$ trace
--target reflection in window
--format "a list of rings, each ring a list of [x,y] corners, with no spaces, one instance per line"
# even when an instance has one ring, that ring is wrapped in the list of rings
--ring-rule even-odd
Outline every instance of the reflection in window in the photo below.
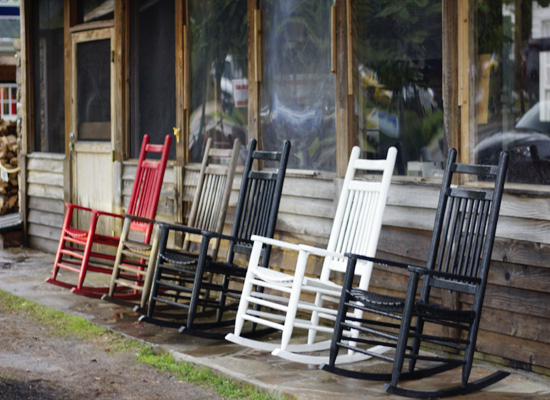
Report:
[[[105,20],[110,20],[114,18],[114,0],[78,0],[77,5],[77,24],[96,21]]]
[[[111,50],[110,38],[94,41],[78,43],[76,48],[77,70],[77,101],[76,116],[78,129],[77,136],[79,140],[100,140],[109,141],[111,137]]]
[[[17,117],[16,104],[17,102],[16,97],[17,85],[15,84],[3,83],[5,84],[0,84],[0,103],[2,106],[1,118],[4,120],[10,120],[15,121]]]
[[[151,143],[159,144],[164,142],[165,135],[172,133],[176,123],[176,87],[175,64],[175,3],[171,1],[163,1],[135,0],[130,3],[130,39],[131,75],[130,88],[131,116],[130,120],[131,128],[131,158],[138,158],[143,138],[145,134],[151,135]],[[172,144],[169,159],[175,159],[177,145]]]
[[[355,8],[353,21],[356,76],[354,80],[355,85],[356,111],[358,115],[358,142],[369,158],[385,157],[388,147],[395,146],[399,149],[397,167],[399,175],[434,177],[440,173],[445,146],[443,124],[442,81],[442,0],[429,0],[422,2],[411,0],[358,0]]]
[[[477,20],[476,32],[477,36],[477,84],[475,96],[476,127],[477,131],[473,139],[473,157],[478,163],[497,164],[499,151],[506,150],[510,152],[510,163],[507,175],[508,182],[539,184],[550,184],[550,8],[547,1],[520,0],[513,2],[498,0],[484,0],[476,2]]]
[[[247,76],[248,72],[247,43],[247,3],[243,0],[189,0],[190,19],[192,87],[189,147],[191,162],[200,162],[208,138],[212,138],[214,147],[223,148],[231,148],[235,139],[240,139],[242,161],[246,156],[246,147],[248,139],[248,85]]]
[[[261,87],[261,107],[260,111],[261,141],[267,149],[273,150],[281,148],[281,141],[288,139],[293,144],[288,167],[295,168],[334,171],[336,163],[335,76],[330,72],[330,10],[334,2],[330,0],[280,0],[262,2],[263,70],[263,79]]]
[[[34,118],[34,151],[46,152],[63,153],[65,147],[64,100],[64,60],[63,13],[63,0],[39,0],[36,7],[32,7],[32,54],[34,90],[33,96]]]

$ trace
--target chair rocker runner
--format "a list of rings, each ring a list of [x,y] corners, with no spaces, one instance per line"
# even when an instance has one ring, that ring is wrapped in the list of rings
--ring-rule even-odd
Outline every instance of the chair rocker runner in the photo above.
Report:
[[[474,382],[469,381],[480,321],[509,154],[501,153],[498,166],[470,165],[455,163],[456,150],[450,149],[443,180],[426,267],[420,267],[350,254],[332,342],[329,362],[321,368],[327,371],[358,379],[389,381],[383,388],[386,392],[408,397],[424,398],[445,397],[469,393],[481,389],[506,377],[508,372],[499,371]],[[353,287],[353,272],[360,261],[369,261],[409,270],[409,282],[405,298],[382,295]],[[370,355],[393,363],[392,373],[357,372],[334,366],[340,348]],[[416,390],[399,386],[401,381],[425,378],[462,366],[462,372],[457,386],[438,390]],[[489,188],[479,186],[463,187],[450,186],[454,176],[464,175],[494,178],[494,185]],[[446,350],[455,351],[456,355],[432,355],[420,353],[421,345],[434,344]],[[450,290],[460,295],[461,304],[457,308],[440,301],[442,290]],[[370,353],[365,347],[373,344],[389,346],[395,349],[395,357]],[[363,318],[350,317],[349,309],[363,310]],[[360,331],[360,335],[351,337],[345,333],[351,328]],[[408,359],[408,370],[402,371],[405,360]],[[419,283],[421,277],[423,282],[420,290]]]
[[[67,208],[62,229],[57,252],[55,257],[52,275],[46,282],[69,288],[74,293],[95,297],[101,297],[109,288],[84,286],[84,282],[88,272],[111,274],[115,258],[114,250],[118,247],[120,238],[115,236],[102,235],[96,232],[100,219],[107,217],[123,219],[123,215],[101,211],[69,203],[65,203]],[[151,219],[155,217],[171,142],[171,136],[167,135],[163,145],[149,144],[150,136],[145,134],[143,140],[127,213],[133,215],[147,219]],[[149,243],[154,225],[146,220],[135,220],[130,223],[129,230],[139,232],[143,237],[143,243]],[[79,212],[86,212],[91,214],[88,230],[79,229],[71,226],[72,218],[76,216],[75,210]],[[58,273],[60,268],[79,273],[77,285],[57,280]],[[125,274],[128,279],[139,280],[141,273]],[[130,292],[126,291],[116,295],[131,297],[137,297],[135,291]],[[160,154],[160,160],[147,158],[154,154]],[[101,244],[105,250],[95,247]],[[113,253],[108,252],[109,248],[113,248]]]
[[[238,310],[234,333],[226,335],[226,340],[260,350],[272,351],[274,355],[293,361],[308,364],[320,364],[328,361],[328,356],[310,354],[330,348],[330,340],[315,342],[317,332],[332,333],[341,286],[335,282],[337,272],[344,273],[347,264],[343,253],[354,252],[375,257],[386,202],[397,153],[395,148],[390,148],[386,160],[373,160],[359,159],[360,147],[353,147],[335,215],[327,250],[254,236],[254,245]],[[259,265],[260,250],[266,245],[298,252],[294,276]],[[271,343],[242,337],[241,332],[246,321],[282,331],[281,343]],[[310,253],[325,258],[319,278],[305,277],[306,264]],[[359,286],[366,290],[369,284],[372,268],[372,262],[361,263],[356,272],[360,281]],[[308,329],[307,344],[289,344],[295,328]],[[362,354],[350,354],[339,358],[339,362],[348,362],[371,358]],[[363,173],[382,173],[380,180],[365,180],[360,178]],[[297,318],[297,311],[309,314],[310,319]],[[383,352],[385,348],[371,349]],[[305,297],[315,297],[314,302]],[[357,309],[357,317],[362,313]]]
[[[223,235],[215,232],[201,231],[202,241],[198,261],[189,263],[186,259],[175,257],[165,250],[169,231],[187,233],[196,231],[184,226],[160,223],[159,255],[146,315],[141,316],[139,320],[163,326],[180,328],[181,332],[204,337],[222,339],[227,332],[222,333],[214,332],[218,328],[222,328],[233,324],[235,318],[224,318],[224,314],[237,308],[242,283],[247,269],[237,265],[235,256],[240,253],[248,255],[252,244],[250,237],[254,234],[272,237],[274,233],[282,190],[290,149],[290,142],[285,141],[282,152],[256,151],[256,140],[252,140],[249,147],[249,152],[243,174],[231,235]],[[208,257],[208,249],[212,241],[225,241],[229,243],[225,262]],[[252,170],[253,164],[263,161],[278,162],[278,170]],[[180,311],[176,315],[166,316],[157,312],[158,303],[170,306]],[[264,248],[264,260],[269,260],[270,247]]]
[[[212,139],[208,138],[205,151],[198,175],[197,185],[194,194],[188,221],[188,226],[199,230],[206,230],[221,233],[223,228],[224,222],[240,148],[240,139],[235,141],[232,149],[218,149],[212,148]],[[134,221],[141,221],[154,224],[155,220],[148,220],[140,217],[124,214],[125,218],[110,283],[109,293],[101,298],[124,306],[135,306],[135,303],[115,297],[116,290],[120,286],[128,287],[142,293],[136,311],[144,312],[146,303],[149,297],[152,279],[157,259],[160,230],[157,230],[152,243],[139,241],[129,237],[130,229]],[[166,251],[181,257],[188,257],[192,260],[198,260],[198,252],[192,253],[191,248],[191,242],[195,239],[192,234],[187,234],[184,238],[182,249],[171,249]],[[216,258],[218,248],[214,247],[212,257]]]

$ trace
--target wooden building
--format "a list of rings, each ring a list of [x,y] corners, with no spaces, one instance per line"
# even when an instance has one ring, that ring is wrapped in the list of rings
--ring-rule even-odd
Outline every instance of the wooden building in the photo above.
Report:
[[[493,162],[501,149],[510,150],[512,158],[478,345],[479,357],[550,375],[550,185],[550,102],[550,8],[545,0],[456,0],[160,0],[21,0],[20,199],[28,245],[51,252],[57,246],[66,200],[120,213],[128,202],[139,144],[147,132],[159,143],[166,133],[177,133],[158,211],[160,220],[184,222],[184,203],[193,187],[193,165],[200,159],[206,137],[213,137],[217,146],[230,146],[237,136],[243,144],[256,137],[262,148],[276,149],[284,139],[291,139],[293,149],[277,226],[278,238],[325,246],[351,146],[360,145],[365,157],[382,157],[391,144],[399,147],[399,161],[392,184],[378,255],[422,264],[426,257],[436,204],[442,162],[449,147],[456,147],[463,162]],[[370,287],[382,292],[399,292],[405,289],[406,276],[377,269]],[[271,262],[292,271],[295,254],[278,254]],[[319,263],[312,263],[310,271],[314,273]],[[445,301],[466,301],[450,297]]]

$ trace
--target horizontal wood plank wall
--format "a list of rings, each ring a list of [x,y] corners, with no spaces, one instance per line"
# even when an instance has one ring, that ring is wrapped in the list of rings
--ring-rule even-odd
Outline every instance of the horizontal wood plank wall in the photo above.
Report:
[[[62,154],[34,153],[27,156],[27,179],[28,213],[27,219],[28,235],[28,242],[31,247],[52,253],[56,251],[64,218],[63,183],[63,168],[65,156]]]
[[[477,347],[479,357],[521,368],[550,374],[550,262],[550,224],[550,200],[542,196],[505,193],[501,209],[483,313]],[[423,265],[426,259],[431,236],[439,187],[414,184],[402,184],[394,182],[390,190],[378,251],[379,257]],[[371,279],[371,290],[392,294],[403,294],[408,280],[407,275],[378,266]],[[471,300],[462,296],[459,300],[465,304]]]

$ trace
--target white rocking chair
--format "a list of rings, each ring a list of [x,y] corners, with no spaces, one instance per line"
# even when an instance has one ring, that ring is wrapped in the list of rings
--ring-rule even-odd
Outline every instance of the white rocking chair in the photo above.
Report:
[[[308,364],[320,364],[328,362],[328,356],[310,354],[329,349],[331,339],[315,342],[317,332],[332,333],[342,286],[334,281],[335,272],[345,273],[347,262],[343,253],[354,252],[371,257],[375,255],[390,183],[394,168],[397,151],[393,146],[388,151],[386,160],[373,160],[359,159],[360,149],[354,146],[351,154],[332,228],[327,249],[289,243],[252,235],[254,243],[239,305],[234,332],[225,336],[228,341],[259,350],[270,351],[275,355],[291,361]],[[261,266],[260,261],[262,250],[265,245],[298,252],[294,276]],[[241,334],[245,321],[282,331],[281,343],[266,342],[253,339]],[[310,254],[325,257],[319,278],[305,277],[306,263]],[[365,262],[355,271],[360,280],[359,287],[368,289],[372,268],[372,262]],[[308,329],[307,344],[289,344],[295,328]],[[381,181],[361,180],[356,177],[356,171],[382,172]],[[371,358],[359,353],[338,356],[337,363],[346,363]],[[310,319],[296,318],[298,310],[309,315]],[[378,346],[370,351],[384,352],[386,347]]]

